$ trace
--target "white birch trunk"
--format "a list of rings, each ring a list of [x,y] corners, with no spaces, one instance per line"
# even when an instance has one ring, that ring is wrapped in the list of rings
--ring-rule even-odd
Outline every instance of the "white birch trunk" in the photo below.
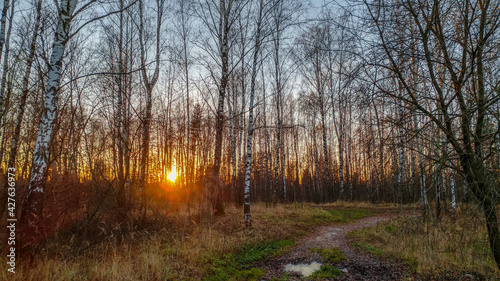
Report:
[[[413,113],[413,125],[417,133],[416,134],[416,139],[415,139],[417,147],[417,152],[419,157],[420,177],[420,186],[421,196],[422,212],[423,216],[426,216],[427,204],[426,186],[425,171],[425,166],[424,157],[421,146],[419,134],[419,130],[417,117],[415,113]]]
[[[61,0],[59,7],[59,19],[52,48],[52,52],[49,64],[48,79],[44,102],[33,158],[33,162],[28,194],[22,217],[26,218],[28,224],[33,225],[42,215],[44,187],[47,179],[48,162],[50,158],[49,149],[52,142],[52,132],[57,113],[57,105],[60,89],[60,83],[63,57],[66,45],[69,39],[69,31],[73,13],[77,4],[78,0]]]
[[[321,105],[321,111],[322,133],[323,149],[324,157],[324,166],[326,177],[326,182],[327,194],[333,195],[331,188],[332,185],[330,175],[329,155],[328,150],[327,134],[325,118],[325,114],[323,98],[323,93],[320,93]]]
[[[283,126],[283,119],[284,115],[283,110],[283,106],[282,101],[280,101],[281,107],[280,105],[281,113],[281,120],[280,124],[281,136],[282,139],[280,143],[280,152],[281,168],[283,187],[283,192],[284,192],[283,196],[285,203],[287,200],[287,194],[286,179],[286,175],[285,171],[286,161],[284,149],[285,141],[285,136]]]
[[[250,97],[249,106],[249,119],[248,134],[247,145],[246,166],[245,177],[244,200],[244,211],[245,227],[251,227],[252,225],[251,221],[250,202],[250,188],[251,168],[252,144],[253,128],[254,122],[253,115],[256,79],[257,73],[259,52],[260,48],[262,17],[264,1],[260,0],[259,13],[255,38],[255,44],[254,49],[252,70],[251,79]]]
[[[279,63],[279,33],[277,33],[277,37],[275,40],[275,72],[276,94],[276,105],[277,117],[276,148],[276,152],[275,175],[275,186],[276,192],[278,187],[280,186],[279,179],[279,172],[280,160],[281,152],[280,154],[281,144],[281,135],[282,131],[281,120],[282,119],[281,114],[281,102],[280,104],[281,96],[281,87]],[[286,195],[286,188],[284,192]]]
[[[213,169],[212,167],[212,176],[215,180],[219,178],[222,153],[222,136],[223,138],[224,106],[225,98],[229,76],[229,44],[228,39],[230,28],[229,17],[232,1],[228,2],[228,7],[226,7],[226,0],[220,0],[219,9],[219,31],[218,36],[221,60],[221,75],[219,93],[217,110],[216,115],[216,123],[215,128],[216,130]],[[218,197],[217,200],[216,198],[217,204],[222,204]]]
[[[456,213],[456,193],[455,180],[452,167],[450,166],[452,165],[451,161],[448,156],[449,166],[448,170],[449,172],[450,189],[451,195],[451,200],[452,216],[455,217]],[[448,145],[447,143],[445,148],[446,150],[446,155],[450,155],[449,154],[448,147]]]
[[[228,100],[229,116],[231,116],[229,132],[230,132],[230,138],[231,160],[231,166],[232,170],[231,177],[231,197],[234,203],[236,200],[235,186],[236,172],[236,130],[235,125],[236,121],[236,98],[235,91],[233,91],[233,95],[232,106],[228,94]]]
[[[238,165],[237,170],[237,175],[239,178],[242,174],[242,153],[243,133],[245,125],[245,109],[246,103],[245,99],[246,91],[246,65],[245,61],[246,51],[245,33],[241,31],[240,35],[241,53],[240,52],[241,60],[241,84],[240,82],[241,90],[241,109],[239,121],[239,135],[237,145],[237,160]],[[243,25],[241,22],[241,17],[237,20],[239,20],[239,25],[241,29]],[[235,101],[235,105],[234,110],[236,114],[236,98]],[[240,199],[238,197],[238,203],[240,203]]]
[[[402,99],[400,99],[399,102],[398,110],[400,122],[399,129],[399,142],[398,146],[399,154],[399,164],[397,178],[397,190],[399,199],[401,204],[403,203],[402,188],[403,174],[405,162],[404,164],[404,137],[403,116],[403,108]],[[400,88],[400,95],[402,98],[402,91]]]
[[[322,193],[319,189],[318,181],[319,181],[318,171],[319,169],[319,160],[317,148],[316,131],[316,126],[315,122],[316,118],[316,115],[314,114],[312,126],[313,134],[312,136],[313,140],[313,146],[314,162],[315,166],[314,170],[315,182],[315,188],[316,192],[315,196],[316,202],[317,203],[323,202]]]
[[[262,68],[262,80],[263,102],[263,111],[264,133],[264,139],[265,145],[264,149],[265,149],[264,153],[265,161],[265,184],[266,207],[268,207],[270,202],[270,198],[271,196],[269,188],[270,188],[269,183],[269,156],[270,152],[269,139],[269,134],[267,126],[266,95],[265,78],[264,71]]]
[[[341,136],[338,140],[339,158],[339,199],[341,199],[343,195],[344,191],[344,173],[343,168],[344,164],[343,145],[343,139]]]
[[[5,41],[5,31],[7,14],[10,4],[10,0],[4,0],[3,8],[2,11],[2,15],[0,21],[1,21],[0,28],[0,62],[2,57],[3,52],[3,48]],[[1,104],[0,107],[1,109]]]

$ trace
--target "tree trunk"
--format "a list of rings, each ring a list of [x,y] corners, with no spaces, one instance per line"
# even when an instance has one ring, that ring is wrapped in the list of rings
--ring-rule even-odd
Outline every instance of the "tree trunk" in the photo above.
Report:
[[[10,0],[4,0],[4,5],[3,5],[0,28],[0,62],[3,54],[3,48],[5,41],[5,33],[6,19],[8,11],[10,4]],[[2,106],[0,103],[0,108],[1,110]]]
[[[20,98],[20,101],[16,116],[16,120],[15,127],[10,150],[8,162],[8,168],[15,168],[15,162],[17,154],[19,138],[21,130],[22,121],[24,116],[26,101],[29,91],[29,80],[31,72],[32,65],[35,54],[35,50],[38,33],[38,30],[40,25],[41,11],[41,5],[43,1],[39,0],[37,6],[37,14],[30,47],[30,51],[28,56],[25,73],[23,79],[22,90],[22,94]],[[3,217],[4,208],[7,205],[6,202],[0,202],[1,205],[0,210],[0,217]]]
[[[417,151],[419,160],[420,176],[419,174],[420,184],[420,191],[422,210],[422,216],[425,218],[427,214],[427,192],[426,185],[425,164],[424,157],[420,141],[420,136],[418,122],[415,112],[413,112],[413,125],[414,129],[416,132],[415,143],[416,141]]]
[[[245,177],[244,200],[245,200],[244,207],[244,211],[245,227],[252,227],[251,219],[250,206],[250,182],[251,178],[252,146],[252,141],[254,121],[253,117],[255,90],[256,79],[257,75],[258,61],[260,46],[260,40],[263,6],[264,5],[263,0],[260,0],[259,15],[257,25],[253,58],[252,72],[251,77],[251,81],[249,111],[249,118],[248,135],[247,144],[246,167]]]
[[[42,113],[33,158],[33,162],[28,194],[25,203],[21,217],[30,228],[34,228],[36,223],[42,216],[44,196],[44,189],[47,179],[48,162],[50,158],[49,152],[52,141],[52,132],[57,114],[57,103],[60,91],[60,83],[64,51],[69,39],[69,29],[73,14],[78,1],[76,0],[61,0],[59,8],[59,18],[54,40],[52,47],[52,53],[50,58],[48,76],[48,81]]]
[[[160,51],[161,27],[164,3],[164,0],[157,0],[156,46],[155,67],[154,74],[150,77],[148,77],[145,58],[146,52],[145,47],[144,34],[143,4],[142,0],[139,3],[140,22],[139,29],[139,39],[141,54],[142,78],[146,89],[146,109],[145,118],[143,122],[143,126],[141,150],[141,157],[139,181],[139,188],[141,195],[141,203],[144,215],[146,211],[146,195],[145,191],[146,179],[146,172],[148,164],[149,155],[150,125],[152,117],[152,92],[159,76],[160,56]]]
[[[5,124],[7,112],[9,105],[10,96],[12,88],[9,81],[9,85],[7,88],[7,75],[9,72],[10,65],[9,64],[10,42],[11,33],[12,29],[14,13],[15,9],[15,2],[13,2],[11,8],[11,15],[9,21],[9,26],[6,37],[5,42],[5,55],[4,59],[3,66],[2,76],[0,84],[0,129],[2,129],[2,135],[0,143],[0,166],[3,160],[4,151],[4,145],[6,137],[5,135],[6,131]],[[4,25],[5,18],[2,18],[2,25]],[[2,33],[2,38],[0,38],[3,44],[4,37]],[[6,32],[4,30],[5,26],[2,27],[2,32]],[[0,49],[0,53],[3,51]]]

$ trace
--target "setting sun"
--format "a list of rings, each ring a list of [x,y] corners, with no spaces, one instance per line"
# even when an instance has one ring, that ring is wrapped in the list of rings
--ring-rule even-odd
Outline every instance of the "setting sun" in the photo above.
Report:
[[[168,175],[167,178],[169,181],[174,182],[177,176],[176,169],[175,165],[174,167],[173,165],[172,170]]]

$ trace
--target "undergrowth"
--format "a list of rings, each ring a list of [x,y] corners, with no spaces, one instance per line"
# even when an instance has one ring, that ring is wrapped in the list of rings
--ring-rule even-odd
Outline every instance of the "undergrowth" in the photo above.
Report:
[[[253,227],[249,229],[245,228],[241,209],[231,206],[227,206],[225,215],[216,219],[209,230],[202,228],[196,218],[197,210],[192,208],[190,217],[186,220],[184,207],[160,205],[151,208],[142,224],[134,221],[135,215],[131,214],[128,220],[106,221],[107,217],[103,216],[102,220],[88,225],[79,225],[59,232],[33,247],[29,252],[23,252],[16,261],[16,274],[8,273],[5,257],[0,257],[0,280],[172,280],[256,280],[265,273],[254,266],[254,262],[272,255],[277,255],[292,246],[297,239],[309,235],[320,225],[349,222],[370,215],[372,209],[381,208],[365,203],[348,203],[342,202],[337,204],[314,205],[310,204],[289,204],[268,208],[263,204],[252,204]],[[388,205],[383,208],[396,209]]]
[[[401,218],[390,222],[385,222],[373,227],[361,229],[351,232],[349,236],[355,246],[374,255],[396,258],[404,262],[415,272],[422,275],[426,278],[432,278],[436,276],[447,279],[459,279],[465,276],[476,276],[480,279],[500,280],[500,272],[497,267],[488,243],[488,239],[484,220],[476,208],[471,206],[464,206],[458,210],[455,220],[451,216],[445,216],[439,221],[431,220],[425,221],[420,217]]]

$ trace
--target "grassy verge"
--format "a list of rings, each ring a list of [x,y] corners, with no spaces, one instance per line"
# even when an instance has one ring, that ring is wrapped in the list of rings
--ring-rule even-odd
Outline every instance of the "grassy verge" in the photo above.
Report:
[[[44,242],[32,254],[31,263],[22,255],[17,261],[15,274],[9,274],[4,256],[0,258],[0,280],[256,280],[264,273],[259,269],[251,267],[254,262],[270,255],[276,255],[289,248],[300,238],[311,233],[315,228],[321,225],[349,222],[370,215],[374,206],[342,203],[341,207],[334,204],[322,205],[280,205],[274,208],[267,208],[262,204],[252,204],[253,228],[245,230],[242,211],[231,206],[227,207],[225,216],[218,218],[211,229],[201,232],[198,224],[192,221],[184,227],[184,212],[165,209],[150,215],[156,220],[144,227],[136,228],[119,237],[110,230],[99,243],[94,243],[89,237],[77,232],[62,233]]]
[[[461,209],[457,214],[456,221],[447,216],[439,222],[424,222],[421,217],[403,218],[389,222],[385,222],[373,227],[357,230],[349,234],[352,243],[357,247],[374,255],[396,258],[401,260],[410,266],[415,272],[427,277],[438,276],[450,279],[455,279],[467,275],[496,280],[500,277],[500,273],[496,265],[488,243],[486,229],[482,218],[475,208]]]

